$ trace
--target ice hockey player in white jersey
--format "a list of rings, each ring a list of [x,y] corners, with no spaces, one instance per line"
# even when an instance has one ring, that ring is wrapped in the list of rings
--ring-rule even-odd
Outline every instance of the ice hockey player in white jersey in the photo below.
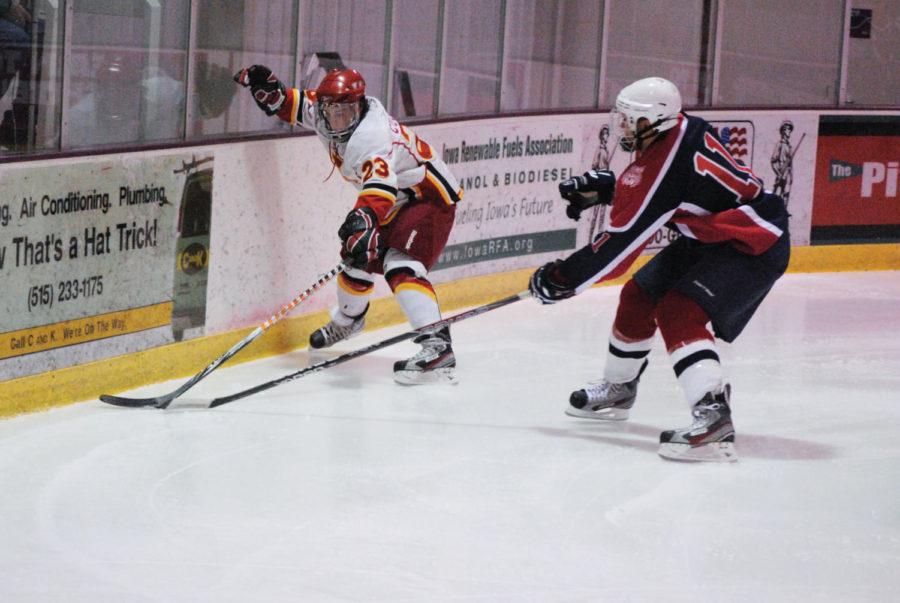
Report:
[[[331,312],[331,321],[310,335],[310,347],[323,349],[362,331],[376,274],[383,274],[414,330],[442,319],[437,298],[427,274],[439,257],[448,239],[462,191],[457,180],[429,144],[389,115],[378,100],[365,94],[365,80],[355,69],[337,69],[329,71],[315,90],[287,89],[266,66],[254,65],[235,74],[235,81],[249,89],[260,109],[287,122],[313,129],[325,147],[334,166],[357,190],[356,202],[338,231],[342,257],[351,264],[338,278],[338,306]],[[394,364],[394,379],[400,383],[454,382],[456,363],[448,327],[423,333],[414,340],[423,348],[411,358]]]
[[[571,393],[567,414],[591,419],[622,420],[628,418],[656,331],[660,330],[676,375],[691,408],[694,423],[688,428],[663,431],[658,454],[671,459],[735,461],[730,387],[725,382],[714,340],[734,341],[787,266],[790,253],[787,214],[782,198],[767,191],[751,168],[735,160],[705,120],[681,112],[681,96],[673,83],[661,78],[645,78],[622,89],[611,116],[611,128],[619,137],[619,148],[636,156],[617,179],[609,170],[594,171],[559,186],[575,219],[586,207],[583,195],[572,196],[572,189],[589,188],[599,203],[613,204],[607,226],[588,245],[564,259],[544,265],[533,274],[529,290],[542,304],[554,303],[584,291],[594,283],[614,278],[626,271],[661,226],[677,230],[681,236],[655,256],[624,285],[611,332],[603,379]]]

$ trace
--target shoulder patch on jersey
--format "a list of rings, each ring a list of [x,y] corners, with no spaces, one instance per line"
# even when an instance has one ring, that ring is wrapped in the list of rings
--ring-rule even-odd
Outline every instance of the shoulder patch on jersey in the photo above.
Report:
[[[620,178],[621,184],[627,187],[637,187],[641,183],[644,171],[645,171],[645,166],[641,166],[633,164],[627,168]]]

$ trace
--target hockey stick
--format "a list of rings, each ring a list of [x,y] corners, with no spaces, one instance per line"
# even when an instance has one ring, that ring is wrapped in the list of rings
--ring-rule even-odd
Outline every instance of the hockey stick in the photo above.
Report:
[[[590,228],[588,242],[593,242],[594,238],[597,233],[597,229],[603,229],[606,217],[607,209],[606,205],[601,204],[597,206],[592,218],[592,222]],[[602,169],[610,169],[611,163],[619,147],[618,140],[613,148],[613,150],[606,162],[606,164]]]
[[[454,323],[483,314],[492,310],[502,307],[530,296],[528,290],[518,294],[504,298],[435,322],[421,328],[398,335],[342,355],[310,366],[288,375],[256,386],[231,395],[213,399],[208,408],[213,408],[298,379],[305,376],[331,367],[409,339],[413,338],[425,331],[435,330]]]
[[[288,304],[284,306],[267,320],[255,329],[246,337],[235,345],[174,391],[161,396],[150,398],[130,398],[107,395],[101,395],[99,400],[113,405],[127,407],[139,407],[154,406],[158,408],[165,409],[170,403],[212,372],[219,366],[232,357],[280,320],[296,306],[322,287],[345,269],[346,265],[342,262],[319,278],[314,284],[298,295]]]

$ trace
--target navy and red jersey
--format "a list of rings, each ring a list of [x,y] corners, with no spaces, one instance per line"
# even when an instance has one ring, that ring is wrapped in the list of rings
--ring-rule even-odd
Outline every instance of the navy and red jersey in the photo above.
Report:
[[[560,267],[560,275],[579,292],[597,282],[614,278],[624,273],[639,255],[656,231],[664,225],[677,230],[683,235],[705,243],[729,243],[744,254],[759,255],[769,249],[784,233],[787,227],[787,214],[781,197],[763,193],[763,183],[750,168],[736,161],[718,139],[709,123],[700,118],[681,114],[675,127],[663,133],[624,170],[617,180],[608,227],[589,244],[568,257]]]

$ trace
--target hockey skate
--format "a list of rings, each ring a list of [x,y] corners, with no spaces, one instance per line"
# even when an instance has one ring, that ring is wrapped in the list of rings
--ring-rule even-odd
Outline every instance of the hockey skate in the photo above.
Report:
[[[726,384],[723,391],[716,394],[708,393],[692,407],[693,423],[690,428],[664,431],[660,436],[659,456],[674,460],[732,462],[737,461],[737,456],[734,446],[735,435],[729,407],[730,393],[730,386]]]
[[[332,312],[332,320],[322,327],[313,332],[309,338],[309,344],[311,348],[318,349],[329,347],[340,341],[347,339],[357,334],[363,330],[365,323],[365,315],[368,309],[368,304],[365,310],[358,317],[349,317],[345,315],[338,309]]]
[[[604,380],[589,383],[586,388],[572,392],[566,414],[575,417],[614,421],[622,421],[628,418],[636,397],[637,387],[640,377],[647,365],[645,360],[636,378],[626,383],[614,383]]]
[[[397,383],[408,385],[431,383],[456,383],[456,365],[455,356],[451,346],[451,340],[448,326],[438,331],[420,335],[414,339],[414,343],[422,344],[422,350],[410,358],[404,361],[397,361],[394,365],[394,379]]]

